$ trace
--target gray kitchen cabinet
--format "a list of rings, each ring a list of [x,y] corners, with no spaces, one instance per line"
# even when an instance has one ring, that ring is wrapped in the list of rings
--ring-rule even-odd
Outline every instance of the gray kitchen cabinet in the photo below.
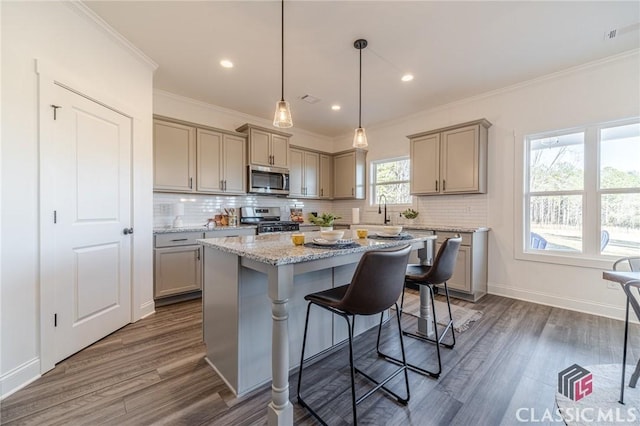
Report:
[[[333,196],[333,160],[332,156],[325,154],[319,154],[319,198],[324,199],[331,199]]]
[[[333,199],[365,199],[366,191],[365,192],[366,172],[366,155],[367,151],[359,149],[356,149],[334,154],[334,184]]]
[[[245,124],[236,130],[240,132],[248,134],[248,160],[249,164],[278,167],[283,168],[289,168],[289,140],[291,134],[276,131],[249,124]]]
[[[167,121],[154,119],[153,137],[154,191],[189,192],[193,192],[196,186],[194,181],[196,164],[196,131],[195,127]]]
[[[162,192],[199,193],[217,193],[246,194],[246,134],[207,127],[192,123],[157,116],[154,123],[154,191]]]
[[[487,257],[488,245],[487,236],[488,232],[484,231],[476,232],[464,232],[460,233],[462,240],[456,261],[456,263],[452,277],[447,283],[451,295],[463,299],[475,302],[487,293],[487,282],[488,278]],[[453,232],[445,232],[437,231],[436,252],[447,238],[453,237],[457,234]]]
[[[241,228],[224,228],[205,232],[199,231],[173,232],[155,234],[154,257],[154,298],[157,306],[180,301],[200,297],[202,288],[203,276],[203,246],[196,240],[204,238],[227,237],[249,235],[255,235],[257,230],[253,227],[245,227]]]
[[[319,194],[319,181],[320,155],[316,152],[310,151],[295,147],[290,149],[290,166],[289,170],[290,174],[290,197],[318,198]]]
[[[230,194],[246,194],[245,151],[246,142],[244,137],[206,129],[197,129],[197,192],[222,192]]]
[[[488,129],[492,124],[486,120],[482,119],[475,121],[407,136],[410,140],[411,186],[411,194],[420,195],[486,193]]]
[[[155,240],[154,261],[155,265],[154,272],[154,298],[157,299],[200,291],[202,287],[202,247],[196,240],[203,237],[203,232],[184,232],[182,233],[170,233],[156,235]]]

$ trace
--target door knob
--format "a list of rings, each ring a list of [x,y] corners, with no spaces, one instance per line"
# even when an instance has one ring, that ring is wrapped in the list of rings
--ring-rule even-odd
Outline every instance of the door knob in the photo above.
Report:
[[[133,228],[125,228],[124,227],[123,232],[124,235],[133,234]]]

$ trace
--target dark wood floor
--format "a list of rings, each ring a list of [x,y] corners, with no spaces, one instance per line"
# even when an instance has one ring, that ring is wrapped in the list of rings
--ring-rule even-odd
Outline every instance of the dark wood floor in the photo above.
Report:
[[[185,425],[249,425],[266,423],[266,406],[270,399],[269,387],[237,400],[203,360],[205,351],[201,331],[201,308],[198,300],[158,308],[156,314],[120,330],[62,362],[40,379],[2,401],[0,425],[135,425],[158,424]],[[360,424],[394,425],[512,425],[517,423],[516,410],[522,407],[532,408],[541,413],[546,409],[553,409],[558,372],[576,362],[582,366],[620,362],[623,322],[490,295],[472,306],[483,311],[485,315],[467,331],[459,335],[454,350],[443,349],[444,371],[438,381],[410,372],[411,398],[408,406],[400,406],[380,391],[357,407]],[[303,380],[307,402],[317,405],[330,424],[348,424],[351,420],[346,351],[338,351],[310,367]],[[356,338],[356,364],[378,376],[389,368],[389,364],[375,356],[375,331]],[[433,361],[434,347],[406,338],[408,357],[413,362]],[[635,364],[640,346],[640,330],[634,326],[632,333],[630,362]],[[294,404],[295,424],[316,424],[305,410]],[[394,350],[396,335],[386,332],[385,339],[388,350]],[[291,377],[291,400],[295,401],[296,375]],[[395,378],[390,387],[401,391],[403,381]],[[409,327],[414,319],[407,315],[403,320]],[[369,385],[361,380],[360,393]]]

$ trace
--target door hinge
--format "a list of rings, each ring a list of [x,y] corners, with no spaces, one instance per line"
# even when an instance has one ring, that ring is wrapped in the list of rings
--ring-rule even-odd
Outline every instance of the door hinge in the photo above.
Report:
[[[54,316],[54,327],[57,327],[57,313],[55,313]]]
[[[57,109],[63,107],[56,105],[52,104],[50,105],[53,109],[53,119],[56,120],[57,118]]]
[[[54,210],[53,215],[53,223],[56,224],[57,222],[57,212],[58,211]]]

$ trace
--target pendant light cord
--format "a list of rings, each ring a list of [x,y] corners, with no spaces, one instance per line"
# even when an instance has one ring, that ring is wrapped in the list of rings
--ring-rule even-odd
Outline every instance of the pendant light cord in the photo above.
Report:
[[[357,127],[361,128],[361,104],[362,104],[361,100],[361,96],[362,76],[362,48],[360,48],[359,51],[359,126]]]
[[[284,0],[282,0],[281,3],[281,101],[284,101]]]

